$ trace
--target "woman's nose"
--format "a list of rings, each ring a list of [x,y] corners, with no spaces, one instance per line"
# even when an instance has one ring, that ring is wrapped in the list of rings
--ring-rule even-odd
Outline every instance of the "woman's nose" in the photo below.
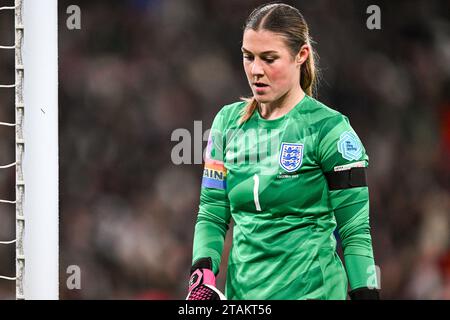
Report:
[[[251,71],[253,76],[259,76],[264,74],[264,71],[261,62],[260,63],[259,59],[255,59],[252,66]]]

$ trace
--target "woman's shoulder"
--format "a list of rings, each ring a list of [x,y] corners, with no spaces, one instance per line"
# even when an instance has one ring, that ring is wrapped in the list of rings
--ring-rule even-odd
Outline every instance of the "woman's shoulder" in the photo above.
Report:
[[[320,127],[332,125],[335,125],[342,122],[348,122],[348,118],[343,114],[337,110],[314,98],[308,95],[308,100],[303,109],[301,113],[303,117],[306,117],[308,122],[316,126]]]
[[[243,109],[244,109],[248,102],[244,101],[237,101],[232,103],[224,105],[219,111],[216,117],[220,117],[225,127],[229,127],[230,125],[237,124],[240,117],[241,117]]]
[[[242,100],[240,101],[232,102],[232,103],[224,105],[219,112],[220,113],[221,113],[224,115],[234,116],[239,115],[243,108],[246,106],[247,102]]]
[[[310,96],[307,96],[308,99],[307,108],[305,108],[306,113],[313,115],[316,117],[321,118],[340,117],[344,117],[344,115],[340,112],[332,107]]]
[[[326,105],[323,103],[313,98],[309,97],[308,109],[305,113],[307,117],[309,117],[308,121],[313,129],[321,134],[327,134],[331,132],[338,132],[353,131],[351,126],[349,117],[335,109]]]

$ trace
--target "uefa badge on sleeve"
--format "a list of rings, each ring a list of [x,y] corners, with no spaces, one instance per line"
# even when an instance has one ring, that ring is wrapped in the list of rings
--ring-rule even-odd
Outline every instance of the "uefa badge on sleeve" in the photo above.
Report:
[[[304,144],[290,143],[283,142],[281,145],[280,152],[279,163],[282,168],[288,172],[293,172],[300,168],[303,158],[303,154]]]

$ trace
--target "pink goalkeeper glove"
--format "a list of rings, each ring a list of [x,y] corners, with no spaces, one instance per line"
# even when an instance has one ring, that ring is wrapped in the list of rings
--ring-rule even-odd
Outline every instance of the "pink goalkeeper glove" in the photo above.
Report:
[[[189,292],[185,300],[226,300],[226,298],[216,287],[216,281],[215,276],[212,270],[212,265],[211,258],[201,258],[195,262],[191,269],[191,274],[189,284]]]

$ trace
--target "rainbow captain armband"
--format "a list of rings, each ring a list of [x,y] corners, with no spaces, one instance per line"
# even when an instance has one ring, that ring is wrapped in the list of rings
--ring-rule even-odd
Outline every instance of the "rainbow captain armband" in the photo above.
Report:
[[[202,187],[220,189],[226,189],[226,169],[223,162],[217,160],[213,160],[209,158],[205,158],[205,164],[203,174],[202,183]]]

